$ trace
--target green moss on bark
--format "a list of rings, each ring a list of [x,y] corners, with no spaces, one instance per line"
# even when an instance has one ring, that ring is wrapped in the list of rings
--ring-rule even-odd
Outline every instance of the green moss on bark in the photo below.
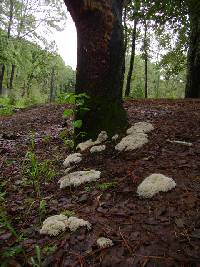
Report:
[[[82,128],[78,130],[87,134],[84,139],[88,139],[92,138],[94,140],[102,130],[106,131],[109,137],[112,137],[114,134],[122,132],[127,128],[127,115],[125,111],[121,102],[112,100],[105,99],[104,97],[94,97],[93,95],[92,100],[88,100],[87,106],[89,110],[85,116],[81,117],[79,113],[77,116],[77,119],[81,119],[83,123]],[[76,141],[77,142],[84,140],[79,136]]]

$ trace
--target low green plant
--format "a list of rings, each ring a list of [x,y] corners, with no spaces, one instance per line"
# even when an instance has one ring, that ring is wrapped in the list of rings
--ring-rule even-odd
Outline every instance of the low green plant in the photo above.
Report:
[[[6,106],[4,107],[0,107],[0,116],[9,116],[13,115],[14,111],[13,112],[13,107],[11,106]]]
[[[65,210],[62,212],[60,213],[68,217],[75,216],[75,212],[70,210]]]
[[[30,262],[31,260],[31,265],[34,267],[42,267],[42,256],[41,249],[37,244],[35,247],[35,257],[31,257]]]
[[[50,136],[52,135],[48,135],[48,134],[44,136],[43,135],[42,141],[46,144],[48,144],[50,141],[52,137]]]
[[[116,187],[118,183],[116,182],[106,182],[108,183],[104,182],[106,183],[98,184],[97,183],[96,188],[101,190],[104,191],[109,189],[114,188]]]
[[[63,117],[66,118],[72,116],[74,120],[73,119],[72,126],[73,130],[75,130],[77,128],[81,128],[82,126],[82,120],[80,119],[77,120],[76,117],[77,113],[81,117],[86,114],[89,110],[89,109],[86,105],[86,103],[89,98],[89,96],[85,93],[78,94],[72,93],[69,93],[64,96],[65,103],[73,105],[73,108],[71,109],[65,109],[63,113]],[[80,132],[79,135],[84,136],[87,134],[83,132]],[[75,136],[76,139],[79,136]]]
[[[66,129],[62,130],[59,134],[59,138],[63,141],[64,145],[70,148],[73,148],[74,147],[74,143],[72,139],[70,139],[70,132]]]
[[[11,219],[8,216],[5,210],[1,208],[0,213],[0,226],[7,230],[11,233],[14,238],[15,236],[15,241],[11,247],[5,248],[5,249],[1,251],[2,259],[0,267],[1,266],[7,266],[7,261],[16,256],[17,255],[22,253],[25,260],[26,260],[26,255],[24,250],[20,243],[26,239],[23,234],[19,233],[12,225]]]
[[[47,245],[43,248],[41,250],[40,246],[36,245],[35,248],[35,255],[30,258],[30,262],[31,266],[36,267],[41,267],[45,265],[45,260],[44,262],[45,255],[48,255],[53,253],[57,250],[57,246],[55,245]]]
[[[46,207],[47,205],[46,200],[42,199],[41,201],[40,199],[39,208],[39,213],[40,223],[41,223],[44,216],[45,216],[47,209],[46,211]]]
[[[55,172],[50,167],[49,161],[47,160],[40,162],[38,160],[36,156],[33,152],[29,151],[26,153],[25,160],[23,166],[23,171],[26,177],[29,178],[32,184],[37,197],[40,198],[40,187],[41,179],[45,178],[43,179],[48,182],[51,181],[54,176],[55,176]]]
[[[20,234],[19,236],[17,232],[12,225],[12,224],[5,210],[3,209],[1,209],[0,212],[0,224],[6,229],[10,231],[8,232],[11,232],[14,237],[19,241],[21,238]]]
[[[18,245],[14,246],[8,248],[4,251],[2,256],[3,256],[4,259],[9,259],[16,256],[17,255],[23,253],[24,251],[22,247]]]
[[[42,250],[44,254],[48,255],[53,253],[57,250],[57,246],[55,245],[47,245],[42,249],[44,250]]]
[[[34,150],[36,146],[36,141],[35,136],[36,138],[36,133],[35,132],[31,132],[30,139],[31,146],[31,150]]]
[[[0,190],[0,202],[4,202],[5,200],[6,192],[1,192]]]
[[[95,186],[85,186],[85,188],[84,188],[86,192],[90,193],[91,192],[93,191],[94,187]]]

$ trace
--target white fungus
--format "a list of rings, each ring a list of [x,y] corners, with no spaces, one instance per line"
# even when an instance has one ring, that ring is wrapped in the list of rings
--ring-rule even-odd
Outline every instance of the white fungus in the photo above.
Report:
[[[75,154],[70,154],[65,160],[63,164],[65,167],[69,167],[71,164],[75,163],[79,163],[82,159],[82,155],[79,153],[73,153]]]
[[[40,230],[40,234],[47,234],[51,236],[55,236],[59,234],[61,232],[65,231],[65,230],[68,225],[68,217],[64,215],[60,214],[61,215],[56,215],[48,217],[43,223],[42,229]]]
[[[99,144],[106,141],[108,139],[108,135],[107,135],[106,131],[101,131],[99,135],[98,136],[97,141],[96,139],[95,144]]]
[[[148,142],[148,138],[146,134],[142,133],[139,133],[135,134],[129,135],[123,138],[115,147],[116,150],[121,151],[130,151],[141,147]]]
[[[116,135],[112,136],[112,140],[115,141],[119,138],[119,135],[118,134],[114,134]]]
[[[80,143],[77,145],[77,149],[81,149],[79,150],[84,151],[93,146],[98,145],[104,142],[108,139],[108,136],[106,132],[105,131],[101,131],[96,141],[92,141],[92,139],[90,139],[84,142]]]
[[[80,219],[76,217],[70,217],[68,218],[67,216],[60,214],[61,215],[56,215],[48,217],[43,223],[42,228],[40,231],[40,234],[46,234],[52,236],[56,236],[60,233],[68,229],[71,231],[76,231],[79,227],[84,226],[86,226],[88,230],[91,229],[91,225],[89,222],[82,219]]]
[[[115,147],[116,150],[121,151],[130,151],[141,147],[148,142],[148,137],[146,133],[147,133],[154,129],[153,125],[151,123],[145,122],[137,122],[139,123],[135,123],[132,127],[127,130],[127,136],[124,137]]]
[[[138,133],[147,133],[153,130],[154,128],[154,127],[151,123],[145,122],[140,122],[136,123],[131,127],[127,130],[127,135],[134,134],[137,132]]]
[[[97,239],[97,244],[99,248],[104,248],[108,247],[113,246],[113,244],[112,240],[104,237],[101,237]]]
[[[91,224],[89,222],[82,219],[80,219],[76,217],[72,217],[74,216],[70,217],[69,217],[68,221],[69,225],[68,226],[70,230],[71,232],[72,230],[72,232],[77,230],[78,228],[82,226],[86,226],[89,231],[91,228]]]
[[[94,141],[93,143],[92,139],[90,139],[86,141],[78,144],[77,147],[77,149],[81,149],[79,150],[84,151],[89,148],[93,146],[94,145]]]
[[[146,198],[150,198],[154,196],[156,194],[160,192],[166,192],[174,188],[176,185],[175,181],[173,179],[161,174],[153,173],[155,174],[152,174],[143,180],[143,182],[138,186],[137,190],[137,194],[141,197]]]
[[[63,177],[57,182],[60,183],[60,188],[65,188],[65,187],[73,185],[74,186],[79,186],[79,185],[84,183],[89,182],[95,181],[100,178],[101,171],[90,170],[88,171],[78,171],[71,173],[70,173]]]
[[[73,169],[70,167],[64,170],[65,175],[66,174],[67,174]]]
[[[105,145],[100,145],[98,146],[93,146],[90,150],[91,153],[95,153],[103,151],[107,148],[106,147]]]

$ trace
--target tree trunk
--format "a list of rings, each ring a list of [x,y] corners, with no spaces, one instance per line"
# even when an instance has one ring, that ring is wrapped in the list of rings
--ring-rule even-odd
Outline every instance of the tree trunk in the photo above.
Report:
[[[144,23],[145,27],[144,40],[144,52],[145,68],[145,89],[144,87],[145,98],[149,97],[148,96],[148,58],[147,43],[147,23],[145,19]]]
[[[124,34],[124,54],[126,57],[126,53],[128,41],[128,30],[126,21],[127,19],[127,7],[124,8],[123,20]]]
[[[0,79],[0,95],[4,94],[3,93],[3,81],[5,70],[5,65],[3,64],[1,68]]]
[[[7,38],[9,39],[11,35],[11,29],[13,22],[13,17],[14,5],[13,0],[10,0],[9,18],[9,20],[7,32]],[[3,63],[1,72],[0,77],[0,95],[2,94],[3,88],[3,83],[5,71],[5,66]]]
[[[131,54],[129,70],[127,78],[127,80],[125,94],[126,97],[130,96],[131,82],[132,75],[133,71],[135,55],[136,38],[137,21],[137,19],[135,19],[134,22],[134,27],[132,33],[132,45]]]
[[[16,65],[12,64],[11,75],[10,74],[9,88],[11,91],[13,88],[13,84],[15,71]]]
[[[53,102],[55,99],[55,92],[54,85],[55,87],[54,83],[55,73],[55,69],[56,68],[52,67],[51,77],[50,88],[50,99],[49,97],[50,102]]]
[[[87,134],[86,138],[95,138],[103,130],[107,131],[110,136],[125,129],[127,125],[127,117],[122,105],[123,69],[124,52],[123,39],[122,14],[122,1],[118,0],[83,0],[64,0],[76,25],[78,42],[77,49],[77,64],[76,87],[75,91],[77,94],[85,92],[90,96],[87,105],[90,110],[84,117],[78,116],[79,119],[82,119],[83,124],[79,132],[84,132]]]
[[[123,11],[123,22],[124,38],[124,55],[123,68],[123,72],[125,75],[126,69],[126,55],[128,40],[127,23],[126,25],[127,13],[127,7],[125,7]]]
[[[185,97],[188,98],[200,98],[200,19],[199,12],[196,11],[199,10],[200,12],[200,8],[198,9],[196,5],[190,11],[190,25],[191,25],[190,29],[190,33],[189,46],[187,60],[187,80],[186,84]]]

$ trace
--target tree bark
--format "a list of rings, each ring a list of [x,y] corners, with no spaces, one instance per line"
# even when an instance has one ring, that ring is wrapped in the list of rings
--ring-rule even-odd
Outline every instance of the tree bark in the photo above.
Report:
[[[148,96],[148,58],[147,43],[147,23],[145,19],[144,24],[145,28],[144,37],[144,52],[145,68],[145,86],[144,90],[145,98],[149,97]]]
[[[124,34],[124,54],[126,57],[126,53],[128,41],[128,30],[126,21],[127,19],[127,7],[124,8],[123,16],[123,20]]]
[[[133,71],[135,55],[136,38],[137,23],[137,19],[135,19],[134,22],[134,27],[132,33],[132,45],[131,54],[129,70],[127,77],[127,81],[126,86],[125,95],[126,97],[130,96],[131,82],[132,75]]]
[[[188,98],[200,98],[200,18],[199,13],[200,9],[200,5],[198,2],[198,7],[197,9],[197,5],[192,7],[194,8],[189,8],[190,24],[191,25],[190,29],[189,46],[187,58],[187,79],[185,93],[185,97]]]
[[[50,102],[53,102],[55,99],[55,91],[54,86],[55,86],[54,82],[55,78],[55,69],[56,68],[52,67],[51,75],[50,90],[50,99],[49,97]]]
[[[7,38],[9,39],[11,35],[11,29],[13,22],[13,17],[14,5],[13,0],[10,0],[9,18],[7,33]],[[5,69],[5,64],[3,64],[2,67],[0,78],[0,95],[2,94],[3,90],[3,84]]]
[[[4,94],[3,93],[3,81],[5,70],[5,65],[3,64],[1,68],[0,79],[0,95]]]
[[[15,71],[16,65],[12,64],[11,72],[9,84],[9,89],[12,90],[13,88],[13,84]]]
[[[127,125],[127,117],[122,105],[123,69],[124,52],[122,18],[122,7],[123,1],[117,0],[72,0],[64,0],[76,25],[78,42],[77,47],[77,63],[76,86],[75,91],[77,94],[85,92],[90,96],[87,105],[90,110],[85,116],[81,117],[79,113],[78,117],[83,123],[82,128],[78,130],[87,134],[86,138],[96,138],[100,131],[105,130],[110,136],[125,129]]]

